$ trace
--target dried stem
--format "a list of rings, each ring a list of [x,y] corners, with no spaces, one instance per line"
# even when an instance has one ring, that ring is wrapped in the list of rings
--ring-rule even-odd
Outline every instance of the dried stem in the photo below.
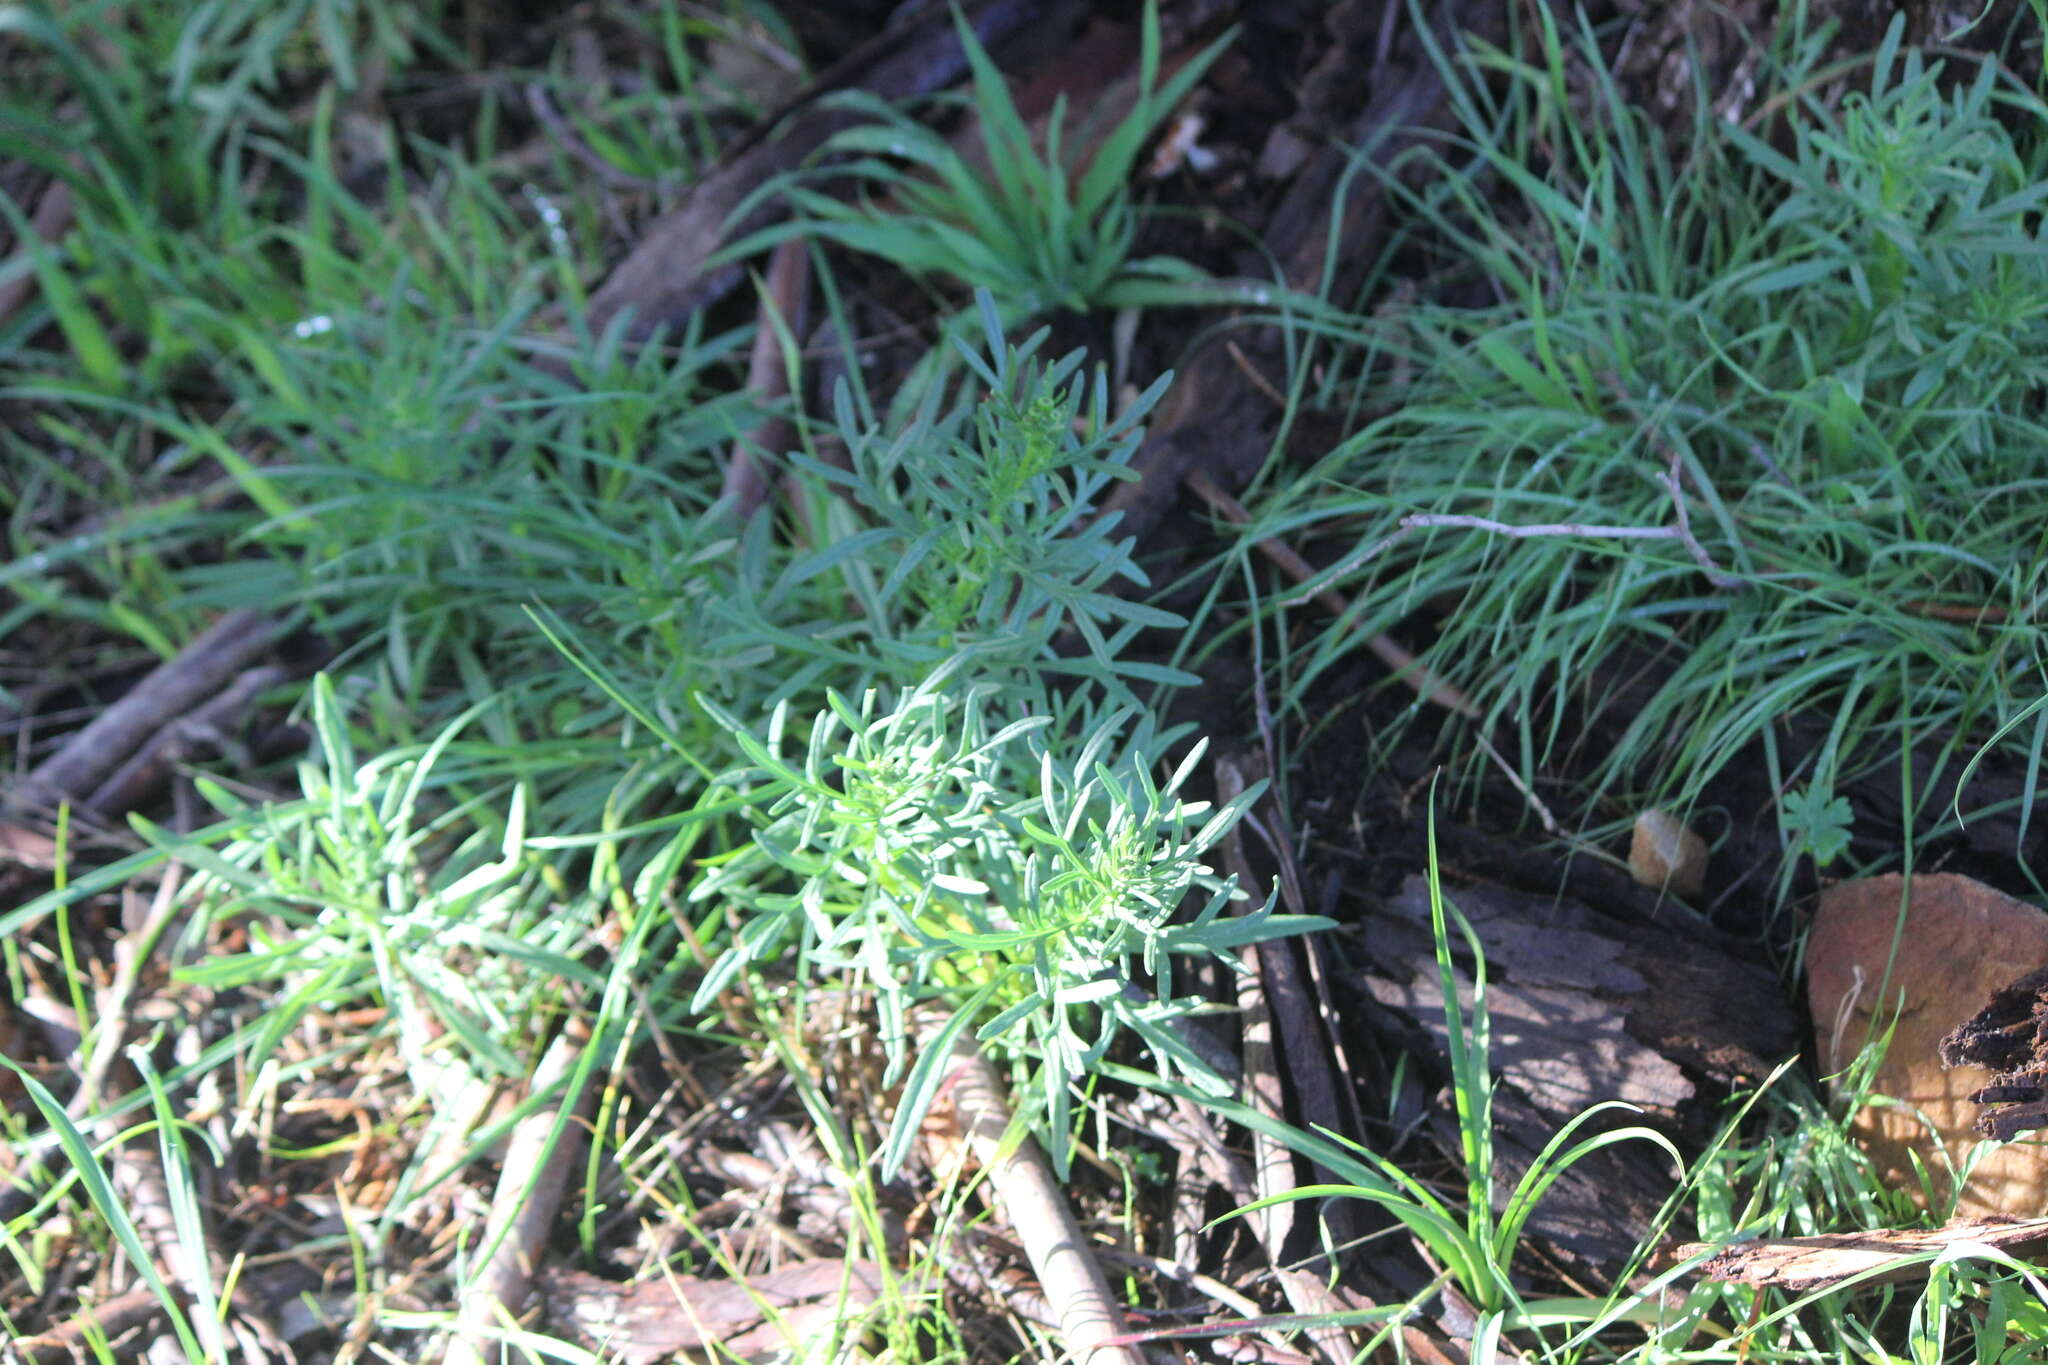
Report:
[[[444,1360],[450,1365],[482,1365],[497,1358],[496,1346],[507,1323],[522,1311],[566,1188],[578,1167],[582,1147],[580,1121],[575,1115],[558,1129],[560,1101],[537,1108],[518,1123],[509,1140],[484,1237],[488,1258],[461,1292],[457,1323]],[[534,1073],[529,1093],[543,1096],[569,1087],[589,1039],[588,1028],[573,1019],[548,1047]],[[579,1108],[591,1101],[589,1092],[566,1099]]]
[[[1027,1135],[1012,1146],[1005,1141],[1010,1127],[1010,1113],[995,1071],[967,1038],[956,1044],[955,1071],[950,1085],[960,1132],[971,1155],[979,1162],[1060,1322],[1065,1346],[1075,1365],[1145,1365],[1143,1354],[1131,1347],[1110,1343],[1129,1331],[1107,1280],[1067,1202],[1064,1188],[1051,1171],[1037,1143]]]
[[[789,395],[789,368],[783,340],[802,333],[809,276],[809,249],[804,239],[791,239],[778,245],[772,254],[762,291],[756,331],[749,359],[748,387],[755,402],[766,408]],[[736,438],[728,455],[721,494],[736,522],[745,523],[766,500],[770,484],[762,465],[763,455],[788,445],[795,435],[787,418],[777,414],[764,417],[753,429]]]

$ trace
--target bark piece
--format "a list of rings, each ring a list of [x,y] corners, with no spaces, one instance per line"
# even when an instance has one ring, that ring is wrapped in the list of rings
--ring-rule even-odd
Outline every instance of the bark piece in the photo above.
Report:
[[[2015,1257],[2037,1256],[2048,1249],[2048,1219],[2019,1220],[1996,1217],[1954,1221],[1938,1229],[1886,1230],[1752,1241],[1727,1247],[1700,1264],[1699,1272],[1711,1279],[1804,1294],[1829,1289],[1854,1277],[1863,1285],[1924,1279],[1934,1256],[1965,1243],[1976,1243]],[[1706,1244],[1685,1244],[1674,1249],[1672,1256],[1681,1261],[1708,1249]]]
[[[1446,896],[1467,916],[1486,956],[1493,1064],[1500,1081],[1495,1102],[1499,1173],[1495,1195],[1500,1203],[1558,1128],[1594,1104],[1617,1098],[1639,1106],[1653,1124],[1677,1128],[1694,1119],[1700,1081],[1728,1084],[1757,1074],[1796,1046],[1796,1022],[1768,972],[1731,952],[1706,931],[1688,933],[1683,923],[1633,924],[1608,917],[1575,900],[1476,885],[1446,889]],[[1606,1149],[1565,1172],[1538,1208],[1530,1231],[1569,1259],[1591,1266],[1612,1266],[1625,1260],[1672,1185],[1668,1161],[1644,1143]],[[1364,942],[1373,964],[1364,986],[1405,1031],[1443,1053],[1447,1037],[1424,878],[1412,876],[1369,927]],[[1469,962],[1460,969],[1457,1008],[1470,1015]]]
[[[1924,1203],[1915,1158],[1931,1172],[1945,1197],[1951,1168],[1960,1166],[1980,1139],[1974,1100],[1995,1080],[1981,1065],[1942,1066],[1943,1040],[2020,970],[2048,963],[2048,915],[1965,876],[1926,873],[1907,879],[1895,874],[1842,883],[1823,892],[1807,947],[1808,993],[1821,1073],[1834,1076],[1857,1057],[1874,1029],[1893,1028],[1890,1046],[1871,1083],[1874,1092],[1899,1099],[1902,1105],[1864,1106],[1851,1129],[1887,1180]],[[1978,1164],[1956,1207],[1958,1216],[2035,1213],[2048,1197],[2048,1147],[2019,1143],[1991,1154]]]
[[[2027,1131],[2048,1128],[2048,1033],[2042,1026],[2048,1019],[2048,967],[2027,974],[1996,993],[1984,1009],[1942,1040],[1940,1054],[1943,1067],[1974,1066],[1995,1072],[1992,1083],[1970,1095],[1971,1103],[1990,1106],[1976,1120],[1976,1131],[1995,1140],[2009,1141]]]

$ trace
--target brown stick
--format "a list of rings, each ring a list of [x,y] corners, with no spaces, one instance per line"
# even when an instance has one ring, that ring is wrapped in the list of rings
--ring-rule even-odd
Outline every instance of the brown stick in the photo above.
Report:
[[[800,337],[804,331],[809,271],[809,245],[800,238],[780,243],[772,255],[763,287],[759,315],[749,362],[748,387],[755,401],[765,408],[788,395],[790,374],[783,343],[785,337]],[[770,482],[762,466],[762,458],[788,445],[795,435],[790,421],[779,415],[770,415],[734,441],[725,468],[721,499],[730,503],[734,520],[744,524],[767,499]]]
[[[71,738],[56,753],[32,770],[10,797],[10,805],[52,808],[65,801],[78,801],[158,731],[217,692],[270,645],[279,627],[272,617],[250,608],[228,613]]]
[[[1294,965],[1283,944],[1247,944],[1238,954],[1245,969],[1238,979],[1237,1003],[1243,1024],[1243,1103],[1279,1122],[1287,1119],[1281,1071],[1283,1054],[1312,1043],[1312,1032],[1299,1017],[1285,1018],[1285,1005],[1300,1006],[1299,992],[1269,980],[1269,973],[1287,974]],[[1255,1233],[1291,1306],[1300,1314],[1318,1314],[1336,1310],[1321,1277],[1291,1263],[1287,1249],[1304,1206],[1281,1202],[1251,1215]],[[1297,1189],[1293,1152],[1276,1139],[1255,1131],[1250,1136],[1259,1198],[1275,1198]],[[1360,1348],[1341,1327],[1323,1326],[1308,1331],[1312,1359],[1323,1365],[1354,1359]],[[1243,851],[1241,830],[1233,829],[1223,839],[1225,867],[1239,878],[1239,885],[1256,896],[1254,878]],[[1224,760],[1217,769],[1219,798],[1227,802],[1244,792],[1246,783],[1234,764]],[[1335,1183],[1334,1174],[1318,1169],[1319,1183]]]
[[[55,243],[67,232],[75,218],[75,204],[69,184],[61,179],[50,183],[39,198],[28,225],[34,240],[14,243],[17,254],[25,254],[39,250],[40,246]],[[0,321],[12,314],[37,286],[37,273],[31,270],[0,286]]]
[[[497,1343],[506,1322],[522,1311],[568,1181],[578,1165],[581,1147],[579,1121],[573,1118],[549,1153],[546,1148],[561,1110],[550,1104],[522,1118],[509,1141],[484,1238],[490,1258],[462,1292],[455,1331],[444,1360],[450,1365],[482,1365],[498,1357]],[[570,1083],[588,1039],[588,1029],[573,1021],[552,1043],[534,1073],[530,1092],[539,1096]],[[594,1098],[587,1092],[573,1100],[580,1111]]]
[[[1672,447],[1669,451],[1669,471],[1659,477],[1659,482],[1665,487],[1673,502],[1676,536],[1685,546],[1713,587],[1724,590],[1742,587],[1742,580],[1721,571],[1708,553],[1691,532],[1688,512],[1681,482],[1682,461],[1678,451]]]
[[[109,1342],[163,1314],[163,1303],[147,1288],[128,1291],[83,1309],[45,1334],[18,1339],[11,1344],[14,1351],[34,1365],[67,1365],[73,1361],[87,1358],[88,1338],[101,1335]]]
[[[1109,1285],[1069,1207],[1064,1189],[1054,1176],[1036,1142],[1027,1135],[1009,1149],[1005,1141],[1011,1118],[997,1075],[968,1038],[955,1044],[955,1066],[951,1086],[958,1125],[968,1150],[985,1171],[989,1183],[1011,1223],[1046,1296],[1059,1316],[1064,1344],[1076,1365],[1145,1365],[1144,1355],[1134,1348],[1108,1343],[1129,1331]]]
[[[1481,716],[1476,706],[1460,690],[1436,678],[1413,654],[1382,632],[1365,639],[1366,647],[1395,671],[1396,675],[1422,698],[1475,721]],[[1236,499],[1216,485],[1205,470],[1195,469],[1186,476],[1185,484],[1235,525],[1249,524],[1251,515]],[[1291,547],[1274,538],[1264,537],[1255,542],[1257,548],[1298,583],[1306,583],[1316,576],[1313,567]],[[1341,619],[1350,605],[1335,590],[1326,588],[1315,592],[1314,598]]]
[[[809,89],[750,131],[717,169],[693,185],[678,206],[648,225],[637,246],[611,270],[588,304],[589,326],[599,333],[625,308],[635,310],[628,338],[642,341],[658,328],[673,326],[732,289],[742,276],[740,265],[729,263],[707,272],[704,265],[723,243],[772,221],[773,208],[760,210],[743,223],[730,223],[734,210],[764,182],[799,165],[835,133],[860,121],[846,111],[816,107],[824,94],[856,84],[885,99],[930,95],[958,80],[968,68],[947,7],[934,7],[921,17],[880,36],[819,77]],[[968,19],[983,46],[995,46],[1031,25],[1044,22],[1048,7],[1040,0],[986,0]]]
[[[626,172],[605,159],[587,144],[553,105],[543,84],[535,80],[524,87],[528,107],[542,125],[549,139],[566,151],[574,160],[598,176],[605,185],[623,188],[659,188],[662,181]]]
[[[166,780],[174,763],[187,756],[196,745],[203,745],[208,737],[226,731],[259,694],[286,681],[292,675],[283,666],[265,665],[242,671],[224,691],[152,735],[135,754],[85,800],[85,807],[101,817],[114,817],[137,806]]]

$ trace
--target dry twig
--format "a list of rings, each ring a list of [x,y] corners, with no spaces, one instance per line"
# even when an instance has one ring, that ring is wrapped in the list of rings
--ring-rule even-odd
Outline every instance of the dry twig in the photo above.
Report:
[[[1410,651],[1383,633],[1366,638],[1366,647],[1390,667],[1420,698],[1476,721],[1480,711],[1460,690],[1435,677]],[[1233,524],[1246,526],[1251,520],[1249,512],[1237,500],[1214,483],[1205,470],[1190,471],[1184,483]],[[1305,583],[1316,577],[1316,570],[1290,546],[1270,536],[1255,541],[1256,547],[1298,583]],[[1316,600],[1341,619],[1348,613],[1349,604],[1334,590],[1325,588],[1314,594]]]
[[[179,717],[222,691],[235,676],[271,645],[279,626],[269,615],[250,608],[228,613],[73,736],[56,753],[32,770],[12,795],[13,805],[54,807],[64,801],[80,801],[104,778]]]
[[[582,1145],[580,1112],[594,1097],[586,1091],[572,1099],[577,1111],[556,1137],[560,1102],[542,1106],[520,1121],[510,1138],[482,1244],[489,1248],[488,1258],[461,1291],[457,1322],[445,1358],[449,1365],[483,1365],[496,1358],[495,1345],[507,1320],[521,1312],[567,1185],[578,1164]],[[588,1027],[573,1019],[551,1044],[534,1073],[529,1093],[546,1096],[570,1085],[589,1039]]]
[[[1743,579],[1722,572],[1692,532],[1681,480],[1681,457],[1673,450],[1668,471],[1654,476],[1671,497],[1674,509],[1674,524],[1651,527],[1562,522],[1558,523],[1515,524],[1469,514],[1419,513],[1401,517],[1396,530],[1342,561],[1334,573],[1349,573],[1377,558],[1408,538],[1413,531],[1434,528],[1457,528],[1478,530],[1510,539],[1559,538],[1680,541],[1715,588],[1725,590],[1742,587]]]
[[[634,174],[623,170],[605,159],[592,149],[554,106],[543,83],[537,81],[527,83],[525,91],[528,108],[543,126],[551,140],[608,186],[615,188],[659,189],[663,183],[659,180]]]
[[[1404,647],[1382,632],[1366,638],[1366,647],[1390,667],[1421,698],[1476,722],[1482,719],[1479,709],[1461,690],[1439,678]],[[1537,815],[1546,832],[1557,838],[1564,833],[1551,811],[1484,733],[1475,733],[1475,740]],[[1189,472],[1184,483],[1227,519],[1238,525],[1249,524],[1250,514],[1237,500],[1217,486],[1203,470]],[[1317,577],[1314,569],[1295,549],[1272,537],[1260,537],[1254,545],[1300,584]],[[1313,598],[1341,620],[1349,618],[1349,603],[1332,588],[1315,591]],[[1395,538],[1390,536],[1355,562],[1363,563],[1384,550]]]
[[[1269,998],[1268,971],[1293,965],[1282,953],[1261,951],[1269,947],[1286,950],[1287,944],[1248,945],[1239,951],[1245,969],[1238,979],[1238,1003],[1242,1026],[1244,1103],[1279,1122],[1287,1118],[1275,1030],[1275,1002]],[[1295,1230],[1299,1205],[1281,1202],[1251,1215],[1255,1233],[1293,1309],[1311,1316],[1340,1310],[1323,1278],[1291,1263],[1286,1247]],[[1296,1188],[1293,1152],[1277,1140],[1256,1131],[1250,1135],[1258,1196],[1263,1200],[1285,1195]],[[1308,1331],[1313,1359],[1326,1365],[1353,1359],[1361,1348],[1341,1327],[1321,1326]],[[1224,839],[1225,864],[1250,890],[1254,880],[1243,853],[1241,832],[1233,829]],[[1218,766],[1219,797],[1227,802],[1243,792],[1246,783],[1234,764],[1225,761]],[[1308,1031],[1299,1019],[1281,1030],[1289,1055],[1306,1040],[1289,1035]],[[1322,1171],[1318,1178],[1328,1184],[1335,1177]]]
[[[111,1343],[128,1331],[147,1325],[163,1316],[163,1304],[152,1290],[140,1287],[88,1306],[48,1332],[10,1342],[11,1349],[31,1365],[64,1365],[87,1358],[90,1341],[100,1337]]]
[[[1011,1146],[1006,1143],[1011,1117],[997,1074],[968,1038],[955,1044],[955,1068],[948,1084],[958,1128],[968,1152],[985,1172],[991,1189],[1015,1231],[1045,1295],[1057,1313],[1065,1345],[1076,1365],[1145,1365],[1144,1356],[1134,1348],[1109,1343],[1129,1331],[1107,1281],[1069,1207],[1065,1193],[1035,1141],[1027,1135]]]

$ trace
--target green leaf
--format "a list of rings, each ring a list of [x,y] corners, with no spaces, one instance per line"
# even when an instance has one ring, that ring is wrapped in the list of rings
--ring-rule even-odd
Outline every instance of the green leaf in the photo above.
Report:
[[[1815,783],[1788,793],[1782,800],[1781,823],[1796,845],[1810,853],[1817,867],[1826,867],[1848,847],[1853,826],[1853,810],[1847,798],[1833,795],[1831,788]]]
[[[894,1179],[900,1172],[926,1114],[937,1095],[940,1085],[955,1063],[954,1052],[955,1043],[993,993],[996,985],[990,982],[954,1012],[939,1029],[919,1042],[917,1059],[905,1081],[903,1093],[882,1150],[881,1161],[883,1179]]]

